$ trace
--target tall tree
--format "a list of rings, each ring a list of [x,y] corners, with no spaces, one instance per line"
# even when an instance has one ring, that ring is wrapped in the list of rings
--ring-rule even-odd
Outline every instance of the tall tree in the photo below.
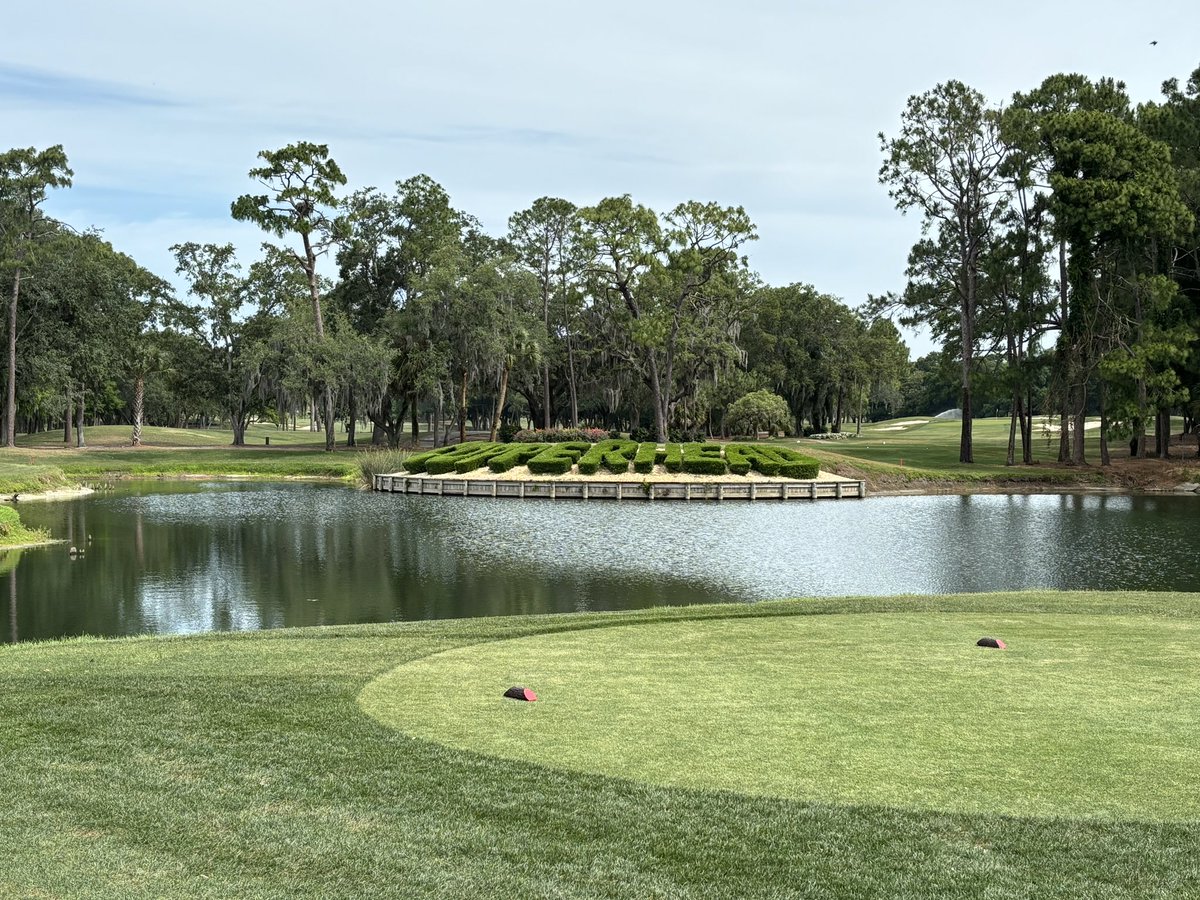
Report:
[[[330,251],[336,243],[348,238],[348,224],[335,213],[339,202],[334,189],[346,184],[346,178],[335,161],[330,158],[327,145],[299,142],[274,151],[264,150],[258,154],[265,164],[251,169],[248,175],[267,189],[268,193],[259,195],[242,195],[230,205],[233,218],[254,223],[279,238],[294,234],[300,237],[301,251],[291,251],[292,257],[307,279],[316,338],[320,343],[325,337],[321,284],[317,270],[318,259]],[[334,386],[327,382],[323,387],[323,413],[327,451],[334,450]]]
[[[427,175],[418,175],[396,183],[394,194],[388,195],[373,187],[354,192],[342,205],[352,234],[337,253],[341,279],[334,293],[355,331],[378,340],[391,351],[390,363],[375,370],[370,385],[362,385],[368,416],[374,425],[376,440],[398,445],[406,413],[411,411],[414,443],[419,439],[417,409],[420,398],[434,390],[444,365],[433,348],[425,319],[412,303],[417,285],[427,278],[444,248],[461,245],[465,231],[478,224],[469,216],[453,208],[446,190]]]
[[[1131,123],[1101,111],[1076,110],[1049,116],[1043,136],[1053,165],[1049,175],[1050,203],[1057,235],[1063,239],[1071,252],[1067,272],[1073,301],[1060,340],[1066,342],[1072,375],[1069,381],[1075,390],[1072,461],[1080,465],[1085,461],[1084,437],[1086,385],[1100,359],[1106,341],[1111,341],[1116,319],[1111,297],[1120,259],[1132,246],[1174,241],[1192,226],[1191,215],[1180,200],[1168,146],[1147,137]],[[1140,322],[1143,314],[1135,306],[1134,315]],[[1142,269],[1141,276],[1158,274]]]
[[[590,260],[587,267],[594,302],[601,307],[611,338],[610,353],[623,355],[625,361],[636,368],[651,394],[657,439],[666,442],[676,395],[677,367],[685,353],[702,345],[721,350],[731,345],[734,327],[748,295],[743,275],[747,261],[737,252],[744,243],[756,239],[755,228],[742,208],[725,208],[713,203],[686,202],[660,220],[652,210],[636,204],[627,196],[607,198],[595,206],[580,211],[582,233]]]
[[[177,260],[176,271],[188,281],[190,293],[205,303],[191,325],[206,341],[215,364],[208,374],[223,410],[230,417],[234,446],[244,446],[247,423],[258,407],[264,351],[260,345],[264,326],[261,321],[243,315],[242,311],[248,300],[246,285],[232,245],[199,244],[190,242],[170,247]],[[201,335],[201,321],[206,327]]]
[[[70,187],[73,174],[62,146],[55,145],[40,151],[35,148],[12,149],[0,155],[0,267],[11,279],[8,308],[7,387],[4,424],[6,446],[15,447],[17,343],[18,309],[23,275],[33,261],[38,246],[53,236],[58,224],[46,216],[42,208],[51,188]]]
[[[981,261],[1006,204],[1006,194],[999,170],[1005,158],[998,111],[987,107],[982,94],[953,79],[907,101],[898,136],[889,140],[882,132],[879,137],[885,158],[878,175],[900,210],[917,209],[922,215],[922,239],[910,254],[909,277],[914,289],[906,293],[906,303],[926,320],[945,323],[947,316],[956,317],[961,370],[962,429],[960,439],[960,462],[973,462],[971,381],[977,338],[978,301]]]
[[[559,198],[542,197],[526,209],[509,218],[509,238],[521,260],[534,274],[537,279],[543,327],[546,335],[562,334],[563,349],[568,357],[568,377],[571,400],[571,427],[578,427],[577,388],[574,377],[574,361],[568,324],[551,320],[555,308],[565,311],[570,303],[573,284],[582,270],[577,238],[577,210],[574,204]],[[552,427],[553,409],[551,383],[552,354],[548,348],[541,355],[541,385],[544,428]]]
[[[1054,229],[1053,215],[1049,209],[1050,177],[1054,164],[1045,135],[1055,115],[1087,109],[1127,121],[1132,116],[1125,83],[1109,78],[1092,79],[1078,73],[1058,73],[1046,78],[1032,91],[1014,93],[1012,106],[1004,112],[1004,133],[1012,151],[1004,167],[1013,187],[1016,203],[1032,200],[1022,211],[1023,223],[1009,223],[1008,241],[1037,240],[1039,236],[1021,227],[1038,219],[1043,238],[1057,246],[1057,303],[1044,306],[1044,321],[1021,323],[1021,316],[1013,316],[1008,323],[1011,328],[1026,324],[1036,331],[1058,331],[1059,337],[1052,362],[1052,375],[1058,397],[1059,433],[1058,461],[1067,462],[1071,457],[1071,411],[1085,403],[1086,385],[1078,385],[1077,361],[1068,341],[1061,338],[1072,316],[1073,299],[1068,271],[1069,249],[1061,230]],[[1037,278],[1024,265],[1030,261],[1027,244],[1019,249],[1024,261],[1016,261],[1017,273],[1001,247],[995,262],[1003,270],[1004,291],[1034,284]],[[1030,374],[1028,366],[1016,375],[1018,381]]]

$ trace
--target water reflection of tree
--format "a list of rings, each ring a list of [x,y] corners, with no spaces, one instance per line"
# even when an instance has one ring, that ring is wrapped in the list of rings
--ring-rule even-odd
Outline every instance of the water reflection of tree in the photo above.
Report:
[[[311,485],[224,484],[210,490],[185,489],[146,493],[143,487],[46,509],[37,522],[67,543],[28,554],[15,583],[17,598],[9,604],[23,640],[79,634],[124,634],[218,630],[571,611],[695,602],[724,598],[683,578],[549,571],[534,558],[504,559],[476,554],[447,523],[447,505]],[[522,528],[524,509],[513,503],[501,515],[502,527]],[[66,549],[72,544],[86,548],[83,556],[72,559]]]

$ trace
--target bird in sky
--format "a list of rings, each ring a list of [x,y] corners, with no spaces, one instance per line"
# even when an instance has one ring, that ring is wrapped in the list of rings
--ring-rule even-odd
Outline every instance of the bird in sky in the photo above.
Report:
[[[1151,46],[1156,46],[1158,42],[1157,40],[1152,40],[1150,43]]]

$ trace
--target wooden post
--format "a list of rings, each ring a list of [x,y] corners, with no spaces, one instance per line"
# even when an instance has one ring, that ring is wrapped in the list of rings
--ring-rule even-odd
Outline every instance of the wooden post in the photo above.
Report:
[[[750,481],[749,488],[749,500],[753,502],[756,498],[756,483]]]
[[[835,486],[835,499],[841,499],[843,494],[843,483],[839,481]]]
[[[585,481],[582,487],[582,497],[585,501],[589,499],[589,483]]]
[[[520,481],[519,484],[519,498],[524,500],[525,490],[525,481]]]
[[[814,480],[809,483],[809,499],[815,501],[817,498],[817,484]]]

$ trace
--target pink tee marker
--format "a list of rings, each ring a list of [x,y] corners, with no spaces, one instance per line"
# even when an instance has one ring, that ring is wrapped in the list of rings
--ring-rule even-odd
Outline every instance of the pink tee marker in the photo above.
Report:
[[[527,688],[519,686],[514,686],[506,690],[503,696],[506,698],[532,702],[537,701],[537,696],[535,692]]]
[[[1007,645],[1004,641],[997,638],[989,637],[983,637],[977,641],[976,646],[999,649],[1006,649]]]

